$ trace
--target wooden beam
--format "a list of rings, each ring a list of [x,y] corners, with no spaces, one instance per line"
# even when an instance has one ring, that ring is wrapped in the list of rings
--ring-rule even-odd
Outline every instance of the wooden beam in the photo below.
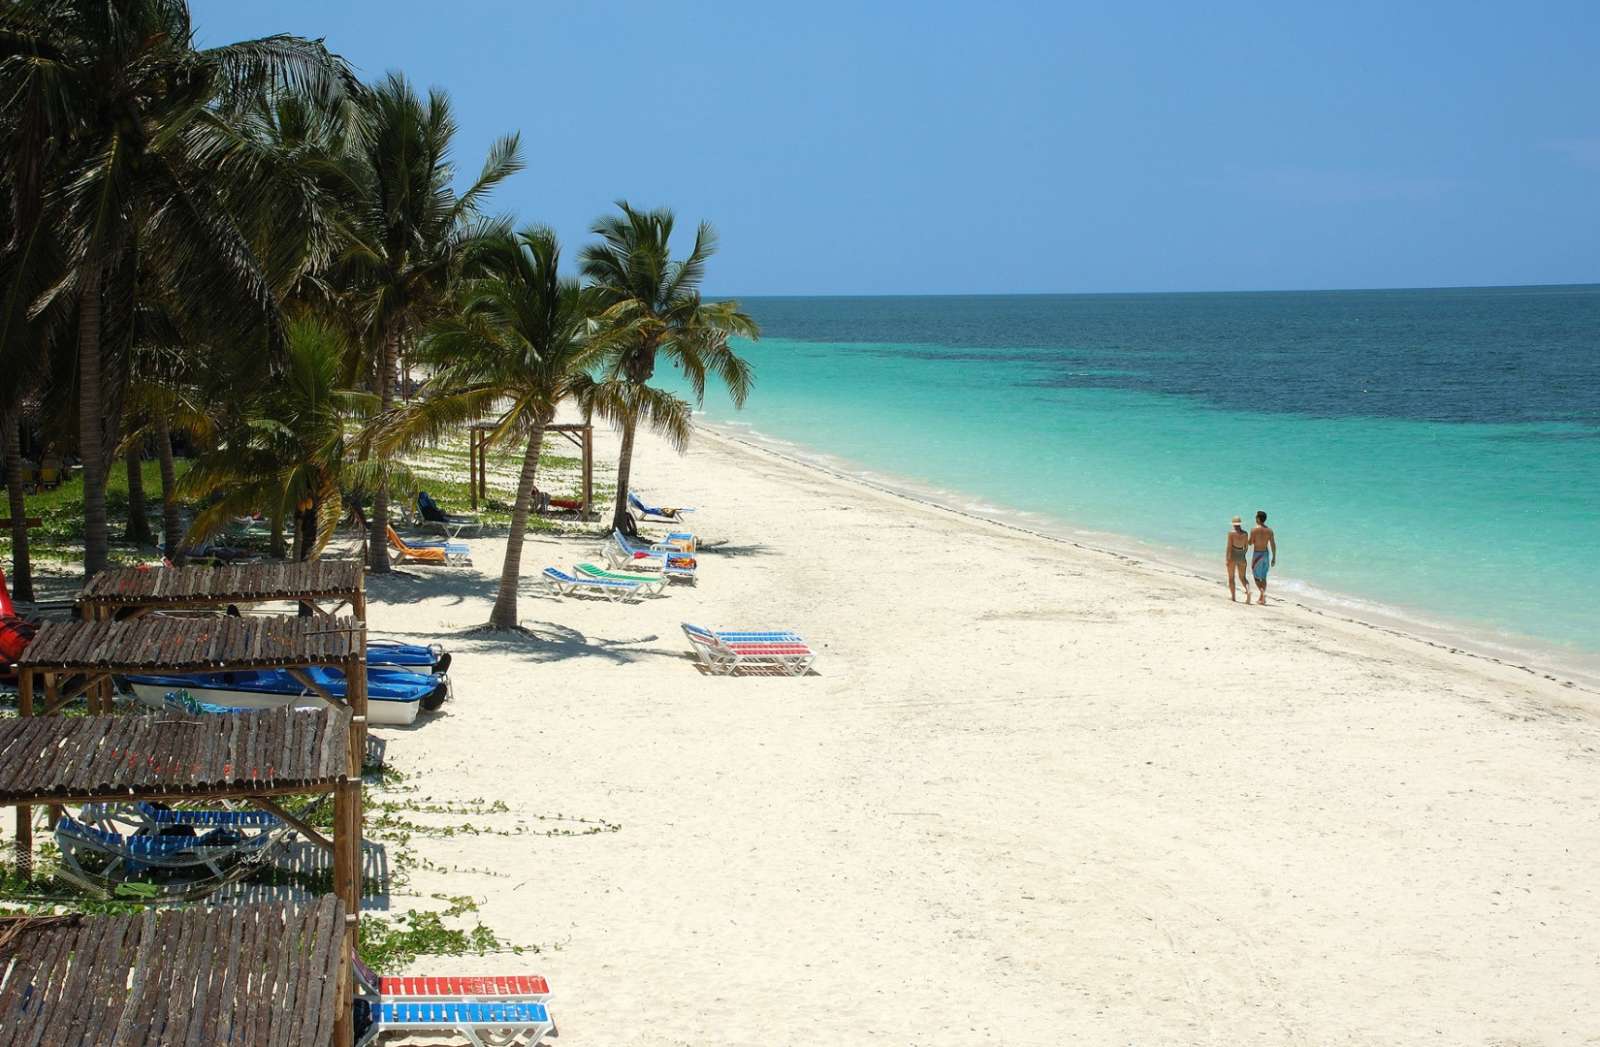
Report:
[[[348,955],[354,955],[357,943],[361,893],[360,842],[361,806],[361,783],[359,777],[341,783],[335,790],[333,873],[335,891],[343,904],[345,945],[343,951]]]
[[[41,517],[25,517],[22,522],[24,529],[34,529],[42,527],[43,521]],[[13,518],[8,517],[6,518],[0,518],[0,528],[7,529],[13,527]]]
[[[177,789],[152,786],[131,786],[84,793],[63,792],[29,797],[26,804],[51,804],[74,805],[105,802],[161,801],[213,799],[217,800],[232,799],[250,800],[254,797],[316,794],[334,791],[339,783],[334,781],[289,783],[273,786],[246,783],[219,788],[193,788]],[[0,800],[0,807],[15,803],[22,809],[23,802]]]
[[[266,796],[253,796],[248,799],[253,805],[274,815],[293,827],[315,845],[322,849],[331,853],[334,849],[334,844],[313,827]]]
[[[38,715],[53,715],[81,695],[87,694],[90,714],[97,713],[97,697],[100,683],[109,684],[109,677],[103,674],[91,673],[71,689],[61,694],[56,694],[57,673],[43,673],[45,680],[46,705]]]
[[[297,666],[286,666],[285,671],[292,677],[314,693],[332,705],[347,704],[332,696],[330,692],[306,674],[303,667]],[[351,683],[351,678],[347,671],[347,700]],[[360,674],[364,679],[364,671]],[[344,667],[342,660],[339,664]]]

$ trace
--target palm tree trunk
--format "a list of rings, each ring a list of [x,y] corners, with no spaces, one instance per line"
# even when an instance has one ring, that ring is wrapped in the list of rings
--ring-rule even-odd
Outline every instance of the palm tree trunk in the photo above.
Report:
[[[12,411],[0,415],[0,435],[3,439],[5,475],[11,524],[12,552],[11,591],[15,600],[30,601],[34,600],[26,520],[26,506],[22,483],[21,461],[20,412]]]
[[[389,494],[387,484],[381,481],[374,492],[372,513],[369,522],[369,570],[378,573],[387,573],[390,567],[387,539]],[[399,332],[392,331],[385,336],[382,355],[377,369],[376,384],[382,412],[388,413],[394,399],[395,367],[399,350]]]
[[[101,337],[101,269],[93,264],[85,276],[79,295],[78,342],[79,386],[79,452],[83,469],[85,544],[84,561],[85,577],[92,577],[108,566],[109,546],[106,504],[107,469],[102,438],[103,412]]]
[[[518,623],[518,609],[517,602],[522,549],[539,462],[545,425],[542,420],[529,436],[512,516],[498,595],[490,617],[490,626],[497,629],[515,629]]]
[[[128,489],[128,524],[125,537],[128,542],[137,546],[151,545],[153,541],[149,526],[142,471],[142,447],[137,445],[126,453],[126,462]]]
[[[165,537],[163,553],[174,565],[181,566],[183,561],[179,531],[181,519],[175,491],[176,475],[169,420],[164,409],[155,411],[156,438],[161,484],[163,531]]]
[[[273,508],[270,512],[270,523],[269,556],[281,560],[287,558],[287,546],[285,538],[284,513],[281,506]]]
[[[302,561],[311,559],[316,544],[318,517],[318,502],[313,498],[305,509],[297,512],[296,519],[296,559]]]
[[[630,534],[634,532],[633,522],[628,512],[628,498],[633,448],[637,422],[637,406],[630,406],[623,418],[623,433],[618,462],[616,503],[612,524],[614,529]]]

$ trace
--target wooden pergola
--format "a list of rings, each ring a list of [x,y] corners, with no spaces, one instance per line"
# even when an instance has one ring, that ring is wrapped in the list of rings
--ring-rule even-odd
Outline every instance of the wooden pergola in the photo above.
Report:
[[[581,450],[582,462],[582,488],[580,514],[587,517],[592,509],[593,479],[593,426],[588,423],[554,424],[545,427],[545,434],[557,433]],[[469,426],[469,485],[472,509],[477,510],[480,500],[486,499],[486,454],[496,426],[482,423]]]
[[[352,618],[286,617],[214,618],[210,619],[154,618],[44,623],[18,662],[19,723],[55,713],[80,696],[87,700],[90,714],[111,714],[112,676],[126,674],[175,674],[281,668],[328,703],[348,707],[350,720],[344,732],[344,764],[352,796],[346,797],[348,833],[360,850],[360,776],[366,748],[366,626]],[[304,671],[315,666],[339,669],[346,679],[346,697],[341,703]],[[18,862],[25,867],[31,862],[31,809],[22,804],[17,817]],[[254,803],[293,823],[294,819],[267,798],[272,793],[245,793]],[[327,844],[310,828],[296,825],[311,841]]]
[[[346,606],[357,619],[365,620],[364,564],[356,560],[316,560],[300,562],[268,563],[211,567],[198,565],[175,568],[125,568],[102,571],[89,580],[76,599],[86,618],[102,619],[143,615],[152,611],[194,609],[288,601],[305,603],[324,615],[335,615]]]
[[[111,916],[29,916],[0,919],[0,1024],[8,1043],[80,1047],[134,1047],[145,1044],[272,1044],[276,1047],[323,1047],[351,1042],[351,996],[346,990],[349,967],[338,899],[325,895],[310,905],[264,904],[145,912]]]
[[[36,1007],[58,1001],[63,1028],[76,1028],[97,1011],[82,997],[98,977],[108,979],[99,1017],[105,1021],[111,1008],[143,992],[137,978],[129,989],[128,966],[149,962],[167,973],[147,992],[164,993],[185,982],[211,988],[202,997],[176,1003],[202,1015],[241,1007],[276,1010],[282,1001],[253,997],[264,951],[285,957],[271,968],[282,973],[292,951],[302,952],[295,976],[333,978],[330,1006],[312,1008],[318,1015],[273,1019],[264,1011],[259,1020],[301,1020],[305,1044],[351,1041],[352,966],[360,909],[360,769],[356,719],[344,708],[305,710],[284,708],[223,715],[153,714],[127,716],[21,717],[0,722],[0,805],[18,806],[18,866],[31,866],[31,805],[242,798],[258,801],[289,794],[333,793],[334,917],[330,924],[321,905],[309,918],[325,929],[304,940],[307,916],[291,927],[288,909],[278,909],[283,931],[254,933],[249,950],[226,922],[217,924],[210,946],[183,934],[140,938],[108,957],[65,970],[63,958],[35,952],[33,964],[12,969],[0,986],[0,1028],[14,1030],[9,1013],[28,1002],[15,997],[43,978]],[[62,1043],[148,1042],[149,1028],[120,1028],[114,1037],[62,1036]],[[220,1042],[191,1023],[187,1033],[161,1042]],[[81,942],[80,960],[95,957],[104,943]],[[120,928],[125,940],[133,924],[100,923],[101,937]],[[204,916],[184,913],[175,918],[197,921],[189,933],[203,929]],[[155,916],[140,924],[141,931],[160,931]],[[247,1035],[241,1042],[267,1042]]]

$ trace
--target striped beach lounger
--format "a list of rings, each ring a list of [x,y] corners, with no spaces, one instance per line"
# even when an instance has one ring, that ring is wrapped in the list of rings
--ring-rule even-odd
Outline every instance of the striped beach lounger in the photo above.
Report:
[[[371,1023],[360,1037],[357,1047],[366,1047],[384,1033],[455,1033],[476,1047],[533,1047],[552,1033],[556,1027],[543,1003],[520,1001],[397,1001],[384,1001],[370,1007]]]
[[[809,671],[815,659],[815,652],[796,633],[770,631],[729,631],[728,636],[683,622],[682,627],[702,665],[713,674],[732,674],[745,667],[775,668],[788,675],[803,676]]]
[[[662,594],[665,587],[665,578],[661,575],[648,575],[613,572],[594,564],[582,563],[575,566],[580,576],[593,579],[633,583],[638,585],[642,593],[653,596]]]
[[[552,995],[546,978],[535,975],[450,977],[391,976],[378,978],[378,993],[383,1000],[393,1002],[450,1001],[482,1001],[499,1000],[547,1003]]]
[[[542,573],[542,580],[547,588],[561,596],[567,596],[583,594],[599,596],[614,602],[638,598],[642,586],[636,582],[574,576],[556,567],[546,567]]]
[[[601,549],[601,554],[610,568],[630,567],[636,569],[660,570],[666,578],[682,578],[693,581],[697,571],[697,561],[694,555],[676,546],[646,545],[633,541],[619,531],[615,531]]]

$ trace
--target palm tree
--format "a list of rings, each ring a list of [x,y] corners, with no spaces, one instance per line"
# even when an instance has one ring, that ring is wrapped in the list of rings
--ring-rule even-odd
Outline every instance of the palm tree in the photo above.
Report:
[[[180,350],[158,354],[166,359],[149,359],[158,355],[150,351],[135,363],[136,374],[128,393],[128,421],[122,447],[130,450],[154,441],[161,483],[163,555],[179,566],[183,563],[180,503],[177,491],[177,465],[173,448],[174,430],[194,440],[209,441],[214,435],[218,424],[213,410],[205,405],[203,391],[178,370],[185,366]],[[130,524],[135,515],[130,491]],[[152,373],[143,369],[155,367],[168,368]],[[130,466],[130,489],[134,475]]]
[[[351,239],[340,256],[336,280],[345,283],[357,305],[372,358],[372,386],[385,412],[395,400],[398,360],[424,326],[439,316],[449,300],[468,247],[486,236],[504,231],[504,225],[483,222],[479,208],[490,189],[522,167],[516,134],[501,138],[492,146],[477,180],[459,196],[450,188],[454,172],[449,153],[456,130],[448,97],[437,88],[421,99],[401,73],[392,73],[371,91],[367,101],[367,130],[361,154],[350,168]],[[387,571],[388,488],[380,483],[375,489],[370,524],[369,567],[375,571]]]
[[[281,35],[205,50],[195,49],[187,0],[10,0],[0,12],[0,101],[8,134],[7,161],[20,203],[15,209],[32,223],[25,242],[40,223],[56,223],[69,260],[49,298],[69,300],[75,317],[80,456],[85,480],[85,571],[90,575],[105,567],[108,549],[105,485],[109,453],[117,441],[140,265],[155,263],[189,309],[246,338],[275,342],[279,322],[270,280],[251,246],[252,232],[266,227],[305,225],[311,184],[237,130],[237,115],[272,93],[299,93],[333,106],[357,87],[345,64],[317,42]]]
[[[376,397],[338,387],[348,347],[339,331],[311,317],[292,321],[285,333],[287,363],[275,380],[246,404],[241,422],[195,462],[176,487],[182,497],[214,499],[192,523],[188,537],[198,540],[218,531],[230,518],[257,511],[292,512],[295,526],[295,558],[311,559],[320,553],[343,515],[342,487],[365,479],[373,464],[355,461],[356,439],[375,414]]]
[[[544,434],[562,401],[575,401],[587,414],[613,418],[622,406],[620,383],[597,381],[591,374],[605,348],[587,337],[598,304],[595,293],[559,276],[560,249],[553,232],[534,226],[515,235],[496,236],[475,251],[474,263],[485,274],[465,287],[458,312],[435,323],[422,343],[420,359],[435,368],[419,402],[399,413],[390,440],[437,440],[466,422],[492,415],[496,425],[489,438],[526,440],[500,584],[489,624],[496,629],[516,629],[522,545],[532,501]],[[666,393],[651,406],[651,419],[680,444],[688,432],[688,405]]]
[[[742,406],[754,380],[751,366],[729,348],[729,336],[759,337],[759,326],[732,301],[705,303],[698,292],[707,260],[716,250],[716,237],[709,223],[700,224],[690,254],[680,261],[671,260],[669,242],[675,221],[671,210],[636,211],[625,200],[616,203],[622,214],[599,218],[591,229],[602,241],[585,247],[580,255],[582,275],[588,279],[603,304],[601,340],[609,349],[608,373],[632,386],[621,416],[622,439],[617,476],[617,497],[612,526],[631,531],[628,501],[633,445],[638,422],[651,401],[646,394],[660,355],[678,367],[689,382],[697,404],[703,401],[707,374],[715,375],[727,388],[736,406]]]

